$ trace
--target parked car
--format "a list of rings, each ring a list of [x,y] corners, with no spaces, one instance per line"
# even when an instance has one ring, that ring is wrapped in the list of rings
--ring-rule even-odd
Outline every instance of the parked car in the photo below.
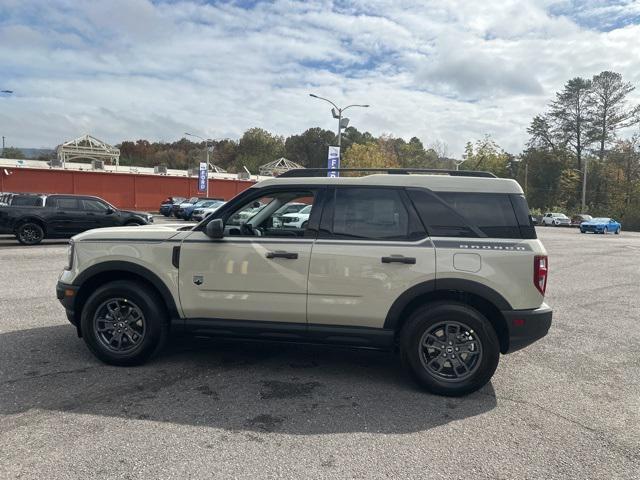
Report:
[[[288,228],[306,228],[310,214],[312,209],[312,205],[307,205],[297,212],[293,213],[288,213],[281,216],[281,220],[283,227]]]
[[[274,227],[279,227],[283,225],[283,216],[292,213],[297,213],[308,205],[306,203],[298,202],[290,202],[284,205],[274,214],[272,222]]]
[[[192,215],[195,209],[200,208],[204,208],[213,204],[213,202],[220,202],[224,200],[217,198],[200,198],[196,203],[190,204],[183,203],[178,210],[178,217],[188,221],[192,219]]]
[[[594,218],[590,215],[586,214],[576,214],[578,215],[573,215],[571,218],[571,226],[574,227],[579,227],[583,222],[587,222],[592,220]]]
[[[621,224],[615,220],[611,218],[605,217],[599,218],[594,218],[588,221],[586,221],[580,224],[580,229],[581,233],[585,233],[590,232],[594,233],[603,234],[611,233],[620,234],[621,228]]]
[[[201,199],[198,197],[192,197],[179,203],[174,203],[172,206],[171,215],[177,218],[180,218],[180,209],[185,207],[189,205],[193,205],[199,201]]]
[[[162,350],[163,343],[179,331],[200,335],[335,344],[399,351],[406,368],[426,391],[456,397],[476,391],[491,381],[502,354],[517,351],[544,337],[552,324],[552,310],[544,301],[548,275],[547,254],[528,216],[529,210],[521,187],[514,180],[497,178],[485,172],[443,171],[451,175],[403,174],[406,170],[360,177],[327,178],[327,169],[308,179],[317,169],[290,170],[281,177],[265,180],[249,187],[193,229],[172,225],[156,225],[136,229],[114,228],[80,234],[72,239],[68,263],[58,280],[56,294],[72,323],[92,354],[106,363],[123,366],[143,363]],[[314,205],[306,229],[274,227],[274,216],[291,201]],[[229,219],[247,219],[230,225]]]
[[[570,226],[571,220],[565,214],[561,213],[545,213],[542,219],[542,225],[549,226]]]
[[[179,204],[187,200],[183,197],[176,197],[170,196],[161,203],[160,207],[159,212],[166,217],[170,216],[172,212],[172,208],[174,204]]]
[[[44,238],[67,238],[90,229],[106,227],[121,226],[145,225],[153,222],[153,216],[148,213],[123,210],[119,210],[104,200],[93,196],[71,195],[57,195],[50,195],[28,196],[30,203],[33,198],[37,198],[40,204],[18,205],[20,196],[14,197],[10,206],[0,207],[0,231],[13,233],[19,242],[26,245],[32,245],[40,243]]]
[[[224,201],[212,201],[208,206],[201,208],[197,208],[193,211],[192,216],[192,220],[197,221],[201,221],[208,216],[216,211],[221,207],[227,203]]]

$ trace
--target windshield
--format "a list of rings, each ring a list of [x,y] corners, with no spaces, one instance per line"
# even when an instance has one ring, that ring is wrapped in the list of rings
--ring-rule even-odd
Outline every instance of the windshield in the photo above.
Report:
[[[313,205],[309,205],[301,209],[299,213],[303,214],[307,214],[310,213],[312,206]]]

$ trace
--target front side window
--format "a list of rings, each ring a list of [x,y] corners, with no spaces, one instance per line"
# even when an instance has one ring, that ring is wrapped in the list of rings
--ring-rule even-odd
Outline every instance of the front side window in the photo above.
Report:
[[[290,218],[284,216],[293,213],[298,212],[304,208],[308,208],[310,213],[313,208],[315,194],[309,191],[283,191],[264,196],[253,200],[244,205],[230,215],[225,223],[225,234],[232,236],[294,237],[303,237],[307,226],[306,221],[289,222]]]
[[[332,232],[334,236],[345,238],[355,238],[375,240],[407,240],[410,236],[410,226],[409,215],[398,190],[378,188],[337,188],[333,202],[334,208]]]
[[[108,209],[107,205],[97,200],[89,199],[82,199],[83,210],[87,211],[99,213],[105,213]]]

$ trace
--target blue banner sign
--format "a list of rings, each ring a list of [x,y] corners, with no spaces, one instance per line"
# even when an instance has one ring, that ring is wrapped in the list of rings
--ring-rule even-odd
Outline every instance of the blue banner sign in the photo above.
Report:
[[[328,168],[327,177],[339,177],[339,172],[335,170],[340,168],[340,147],[336,146],[328,146]]]
[[[206,192],[207,190],[208,175],[207,162],[200,162],[199,168],[198,185],[198,192]]]

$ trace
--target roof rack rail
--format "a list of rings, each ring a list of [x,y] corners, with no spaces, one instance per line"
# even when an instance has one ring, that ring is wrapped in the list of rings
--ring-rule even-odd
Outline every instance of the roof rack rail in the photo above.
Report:
[[[291,169],[279,175],[278,178],[309,177],[313,177],[326,176],[329,171],[338,172],[369,172],[406,175],[414,173],[441,174],[445,174],[451,176],[472,177],[497,178],[493,173],[484,171],[458,170],[439,169],[417,168],[340,168],[336,169],[320,168],[302,168],[300,169]]]

